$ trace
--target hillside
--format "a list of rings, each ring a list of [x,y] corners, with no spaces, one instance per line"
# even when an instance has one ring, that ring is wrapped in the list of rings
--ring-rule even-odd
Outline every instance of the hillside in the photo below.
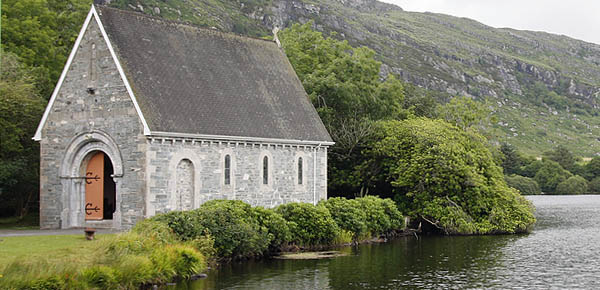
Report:
[[[437,92],[442,102],[455,95],[466,95],[486,102],[496,114],[497,121],[486,128],[486,134],[495,142],[510,142],[526,153],[537,155],[561,143],[582,156],[590,156],[600,153],[600,120],[597,116],[600,103],[600,46],[566,37],[547,33],[493,28],[472,20],[440,14],[407,12],[396,6],[370,0],[118,0],[107,1],[109,5],[222,30],[255,36],[269,36],[273,27],[283,28],[297,22],[304,23],[313,19],[316,29],[326,33],[337,32],[336,38],[346,39],[354,46],[363,45],[374,49],[383,63],[382,76],[393,72],[404,80]]]

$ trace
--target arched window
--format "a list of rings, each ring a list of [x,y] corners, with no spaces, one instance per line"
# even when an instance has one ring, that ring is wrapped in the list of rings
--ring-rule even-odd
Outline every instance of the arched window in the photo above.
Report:
[[[179,163],[176,169],[176,181],[175,204],[175,209],[180,210],[190,210],[193,208],[194,194],[195,189],[194,187],[195,183],[194,176],[194,166],[192,162],[188,159],[182,159]]]
[[[231,156],[228,154],[226,154],[224,160],[224,184],[226,185],[230,185],[231,183]]]
[[[263,183],[264,185],[268,185],[269,183],[269,174],[268,176],[269,168],[269,161],[267,156],[264,156],[263,159]]]
[[[303,184],[303,161],[302,157],[299,157],[298,160],[298,184],[301,185]]]

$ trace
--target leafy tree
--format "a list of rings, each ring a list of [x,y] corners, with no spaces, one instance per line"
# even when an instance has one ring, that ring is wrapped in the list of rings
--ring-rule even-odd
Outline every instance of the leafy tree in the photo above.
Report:
[[[588,179],[588,180],[592,180],[598,177],[600,177],[600,157],[596,156],[589,162],[584,166],[584,170],[585,174]]]
[[[440,117],[464,130],[477,125],[483,125],[483,121],[488,119],[490,112],[491,111],[481,103],[466,97],[455,97],[448,103],[438,108]]]
[[[523,176],[533,178],[544,164],[541,160],[535,160],[526,165],[527,166],[522,167],[521,172]]]
[[[563,168],[571,172],[576,171],[576,163],[578,160],[572,153],[570,150],[562,145],[558,145],[553,151],[544,152],[543,157],[556,162],[560,164]]]
[[[500,147],[500,151],[503,156],[501,165],[504,170],[504,174],[508,175],[517,174],[520,172],[520,168],[523,166],[524,162],[523,158],[519,154],[514,146],[508,143],[502,143]]]
[[[329,169],[329,193],[335,195],[352,192],[358,195],[368,194],[368,190],[363,186],[365,177],[356,167],[364,158],[361,153],[372,138],[374,121],[385,119],[402,119],[414,114],[413,110],[425,114],[432,101],[431,96],[421,93],[413,87],[409,87],[410,101],[405,94],[405,84],[392,75],[388,75],[385,80],[381,81],[380,70],[381,62],[374,59],[375,51],[365,47],[354,48],[345,41],[336,40],[333,36],[324,37],[322,33],[311,29],[312,22],[302,25],[296,24],[278,34],[284,50],[328,130],[336,143],[330,150]]]
[[[444,121],[420,118],[401,121],[379,121],[374,141],[370,149],[363,152],[368,157],[364,167],[371,168],[378,168],[379,172],[371,175],[380,178],[379,182],[388,182],[396,195],[395,199],[403,212],[426,221],[447,233],[473,234],[498,233],[504,232],[509,233],[524,231],[535,221],[530,203],[507,185],[503,177],[502,170],[494,163],[486,141],[482,136],[472,131],[466,131]]]
[[[17,55],[22,63],[32,68],[31,73],[36,77],[36,86],[41,96],[48,98],[58,79],[89,8],[93,0],[3,0],[2,5],[2,43],[4,49]]]
[[[556,162],[551,160],[543,159],[541,162],[541,166],[535,175],[534,178],[538,183],[544,193],[551,194],[555,192],[558,185],[572,176],[570,172],[564,169],[560,164]]]
[[[330,37],[324,38],[321,32],[313,31],[310,22],[303,25],[296,24],[280,33],[279,37],[285,51],[311,99],[326,124],[336,121],[338,117],[344,118],[348,117],[367,118],[374,120],[385,118],[395,118],[408,114],[402,106],[402,102],[404,98],[403,84],[392,75],[381,83],[379,73],[381,62],[374,60],[375,52],[367,47],[354,48],[345,41],[340,41]]]
[[[21,216],[26,214],[28,201],[33,201],[37,198],[39,174],[39,147],[31,138],[34,133],[45,106],[45,101],[39,97],[35,88],[35,83],[28,70],[19,63],[17,57],[10,53],[0,51],[2,55],[1,61],[0,86],[0,212],[4,214],[14,214]]]
[[[588,187],[588,191],[592,194],[600,194],[600,177],[596,177],[589,182]]]
[[[504,176],[506,181],[509,186],[518,190],[523,195],[537,195],[541,194],[541,190],[538,184],[535,180],[531,178],[513,174],[514,175],[508,176]]]
[[[586,179],[580,176],[575,175],[560,183],[558,185],[556,189],[556,194],[567,195],[578,195],[587,193],[588,189],[588,183]]]

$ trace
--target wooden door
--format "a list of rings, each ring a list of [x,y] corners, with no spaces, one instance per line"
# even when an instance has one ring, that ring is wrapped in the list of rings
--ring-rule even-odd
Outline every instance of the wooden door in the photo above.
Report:
[[[90,160],[87,166],[85,181],[85,194],[86,198],[85,211],[85,220],[103,220],[103,208],[104,186],[104,153],[98,151]]]

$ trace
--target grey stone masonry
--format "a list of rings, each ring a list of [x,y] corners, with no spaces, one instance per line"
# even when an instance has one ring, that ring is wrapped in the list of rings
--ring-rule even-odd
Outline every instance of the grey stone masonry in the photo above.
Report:
[[[97,228],[128,229],[144,218],[174,210],[188,210],[197,208],[206,201],[216,199],[238,199],[255,206],[273,207],[287,202],[301,202],[314,203],[327,198],[327,146],[333,144],[326,131],[320,133],[327,136],[324,141],[300,141],[301,137],[286,139],[195,134],[190,133],[151,131],[141,112],[148,117],[160,117],[143,98],[135,98],[136,86],[123,76],[132,74],[143,75],[140,71],[127,72],[128,63],[119,57],[119,52],[110,47],[96,18],[88,16],[89,23],[78,40],[74,55],[61,78],[57,93],[53,95],[34,138],[40,141],[40,223],[42,229],[93,227]],[[115,187],[104,191],[104,204],[114,205],[115,210],[110,220],[110,213],[105,213],[106,220],[86,220],[86,178],[88,162],[97,152],[103,152],[111,163],[114,173],[104,178],[112,178]],[[261,129],[260,122],[246,121],[250,126]],[[144,76],[159,84],[161,79]],[[209,122],[199,117],[195,122]]]
[[[272,207],[289,202],[301,202],[314,203],[327,198],[327,147],[281,144],[269,144],[254,142],[234,142],[210,140],[175,138],[149,138],[146,157],[148,174],[147,185],[148,192],[147,203],[147,216],[174,210],[181,210],[177,187],[183,182],[177,174],[177,167],[183,160],[192,162],[193,178],[183,175],[189,181],[193,180],[195,191],[190,201],[196,208],[205,201],[216,199],[235,199],[244,201],[254,206]],[[230,155],[231,164],[229,185],[225,181],[225,155]],[[263,179],[265,170],[263,161],[266,156],[269,164],[266,169],[268,176],[267,185]],[[302,163],[302,183],[299,182],[298,163],[301,157]]]
[[[113,177],[117,184],[117,214],[114,218],[116,223],[108,223],[107,227],[130,227],[143,216],[144,210],[146,139],[143,133],[143,128],[132,101],[120,76],[97,22],[92,18],[83,37],[42,130],[40,173],[40,223],[42,228],[62,228],[86,226],[83,220],[83,211],[82,180],[77,178],[85,169],[85,158],[95,150],[106,151],[115,167],[120,166],[122,176]],[[88,93],[88,87],[94,88],[94,94]]]

